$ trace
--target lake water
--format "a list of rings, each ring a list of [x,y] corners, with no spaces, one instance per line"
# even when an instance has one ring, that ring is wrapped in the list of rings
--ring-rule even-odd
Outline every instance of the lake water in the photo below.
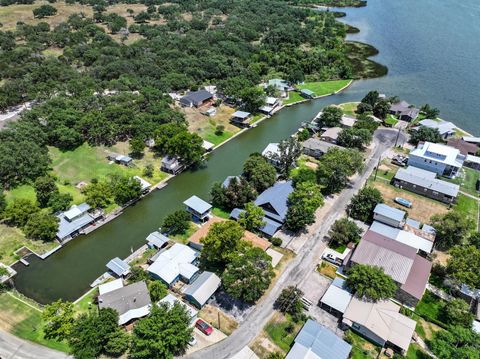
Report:
[[[145,243],[145,236],[159,227],[165,215],[181,207],[184,200],[194,194],[207,199],[212,182],[222,181],[226,176],[240,174],[243,162],[251,152],[261,151],[269,142],[277,142],[293,133],[305,121],[311,120],[320,109],[329,104],[360,100],[368,90],[377,89],[390,95],[397,95],[410,102],[419,105],[427,102],[439,108],[444,118],[455,122],[466,130],[479,134],[477,115],[480,111],[480,102],[476,99],[479,88],[480,70],[478,66],[480,49],[480,5],[472,0],[465,0],[461,3],[450,0],[437,1],[425,0],[418,2],[411,0],[370,0],[367,8],[347,9],[348,16],[342,19],[363,30],[359,34],[353,35],[351,39],[369,43],[380,49],[380,55],[374,59],[389,67],[389,75],[383,78],[356,82],[346,91],[340,94],[285,109],[254,129],[247,132],[214,152],[204,169],[184,173],[172,179],[167,187],[150,195],[135,205],[127,209],[122,216],[86,236],[79,237],[44,261],[31,257],[29,267],[19,266],[15,282],[18,290],[43,304],[59,298],[74,300],[89,288],[89,284],[105,270],[105,264],[111,259],[118,256],[123,258]]]

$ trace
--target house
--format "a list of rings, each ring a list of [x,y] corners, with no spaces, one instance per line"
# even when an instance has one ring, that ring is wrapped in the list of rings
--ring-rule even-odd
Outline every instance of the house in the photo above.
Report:
[[[459,150],[455,148],[437,143],[426,142],[420,144],[409,154],[408,165],[436,173],[441,176],[445,176],[453,179],[458,173],[462,167],[465,159],[465,156],[461,154]]]
[[[351,353],[352,346],[336,335],[330,330],[311,319],[308,319],[296,337],[293,346],[290,350],[285,359],[347,359]]]
[[[332,143],[320,140],[320,139],[312,137],[303,142],[303,153],[306,155],[313,157],[317,159],[327,152],[330,148],[334,147],[338,147],[338,146]]]
[[[472,143],[479,145],[480,145],[480,137],[467,136],[463,136],[462,138],[465,142]]]
[[[100,309],[107,308],[111,308],[118,312],[119,316],[119,325],[123,325],[129,323],[131,320],[141,318],[148,315],[150,313],[151,305],[151,301],[149,292],[145,282],[141,281],[133,284],[110,291],[99,296],[98,299]]]
[[[257,229],[261,232],[266,236],[270,238],[271,237],[273,237],[276,232],[282,227],[283,223],[281,223],[266,216],[265,215],[262,219],[262,220],[264,224],[260,227]],[[236,208],[235,207],[230,214],[230,218],[237,220],[239,219],[240,215],[244,210]]]
[[[282,98],[286,98],[289,91],[293,90],[293,87],[290,86],[287,81],[286,81],[282,79],[272,79],[268,81],[267,86],[268,87],[272,87],[279,91],[280,93]]]
[[[389,113],[399,117],[399,119],[405,121],[409,122],[415,120],[418,116],[420,112],[420,110],[410,105],[408,102],[404,101],[400,101],[400,102],[395,103],[390,106]]]
[[[251,113],[243,111],[237,111],[233,113],[231,117],[231,122],[240,126],[245,127],[249,126],[248,121],[250,119],[251,115]]]
[[[56,237],[61,242],[74,237],[80,233],[84,229],[93,223],[97,217],[93,214],[90,214],[89,212],[91,208],[87,203],[83,203],[78,205],[74,205],[68,210],[57,215],[59,225]]]
[[[387,237],[372,230],[368,230],[350,257],[346,259],[348,269],[356,264],[362,264],[379,267],[396,282],[399,287],[395,296],[397,300],[409,306],[414,307],[422,297],[426,288],[432,265],[431,262],[417,254],[417,249],[405,244]]]
[[[146,239],[149,248],[160,249],[161,249],[167,245],[170,239],[166,236],[157,231],[156,231],[149,234]]]
[[[205,271],[201,273],[195,281],[187,287],[183,292],[185,299],[194,305],[198,308],[202,308],[206,303],[213,295],[221,285],[221,281],[219,277],[214,273]]]
[[[322,297],[320,301],[320,306],[328,311],[333,313],[338,316],[342,316],[345,312],[353,296],[353,295],[349,289],[346,285],[346,281],[340,277],[336,277],[330,285],[327,290]]]
[[[458,149],[463,156],[471,155],[475,156],[479,149],[478,145],[474,143],[467,142],[462,139],[458,138],[448,139],[447,146],[449,146]]]
[[[333,128],[329,128],[323,132],[320,136],[320,139],[327,142],[334,144],[336,144],[339,135],[342,130],[342,128],[338,127],[331,127]]]
[[[201,89],[201,90],[189,92],[179,100],[180,105],[184,107],[195,107],[197,108],[201,106],[214,98],[213,94],[204,89]]]
[[[408,166],[407,168],[400,168],[397,172],[392,180],[393,185],[399,188],[405,189],[418,194],[449,204],[454,203],[458,195],[460,189],[459,185],[454,184],[443,180],[437,179],[435,173],[412,166]]]
[[[203,222],[208,219],[212,209],[212,205],[205,201],[194,195],[182,203],[186,206],[186,210],[192,214],[193,219]]]
[[[99,294],[100,295],[106,294],[107,293],[121,288],[125,285],[123,285],[123,279],[121,278],[119,278],[112,281],[102,284],[98,286]]]
[[[171,286],[181,279],[187,283],[192,282],[198,275],[199,270],[194,264],[200,254],[187,246],[176,242],[172,247],[165,251],[160,253],[156,260],[146,269],[154,278],[159,279],[169,286]]]
[[[397,116],[402,112],[407,110],[409,109],[411,105],[407,102],[402,100],[396,103],[391,104],[389,111],[389,113]]]
[[[279,149],[279,143],[269,143],[266,148],[262,151],[262,156],[264,156],[272,165],[277,166],[278,164],[276,157],[280,154]]]
[[[205,150],[207,152],[213,151],[212,150],[215,146],[214,144],[208,141],[204,140],[203,141],[202,146]]]
[[[343,316],[342,324],[348,327],[381,346],[392,347],[403,354],[407,353],[416,326],[416,322],[404,315],[400,314],[400,306],[390,301],[369,302],[353,297]]]
[[[405,121],[408,122],[414,121],[418,116],[420,112],[420,110],[416,108],[411,108],[407,110],[401,112],[399,116],[399,120]]]
[[[357,121],[357,119],[356,118],[344,115],[342,115],[341,122],[341,127],[346,128],[352,128]]]
[[[301,89],[300,91],[300,95],[305,98],[308,99],[312,99],[316,97],[316,93],[308,89]]]
[[[172,156],[168,155],[164,157],[163,157],[161,161],[161,170],[167,173],[174,174],[172,175],[176,175],[179,173],[184,169],[184,165],[182,164],[177,156]]]
[[[124,261],[117,257],[108,262],[106,266],[108,269],[118,277],[123,277],[130,273],[130,265]]]
[[[453,136],[455,133],[456,125],[451,122],[449,122],[441,120],[440,121],[428,119],[425,119],[419,122],[420,126],[416,128],[425,127],[438,130],[438,131],[443,138],[447,138]]]
[[[196,309],[189,305],[185,303],[169,292],[167,295],[158,302],[158,304],[166,303],[168,306],[172,307],[176,304],[179,304],[184,307],[189,315],[190,319],[190,324],[194,323],[198,315],[198,311]]]
[[[141,186],[141,190],[143,194],[147,193],[149,190],[151,186],[151,184],[145,180],[138,176],[134,176],[135,179],[139,182]]]
[[[288,181],[284,182],[277,182],[271,187],[262,192],[257,198],[254,202],[256,206],[260,207],[265,211],[265,216],[271,219],[280,223],[284,223],[286,215],[288,209],[287,204],[288,197],[294,190],[292,185],[292,181]]]
[[[480,171],[480,157],[477,156],[467,155],[464,163],[467,167]]]
[[[382,203],[380,203],[375,206],[374,211],[374,220],[384,223],[393,227],[403,227],[404,221],[405,215],[406,217],[406,212],[396,208],[387,205]]]
[[[128,166],[132,164],[133,160],[131,157],[124,155],[113,153],[112,153],[107,156],[107,158],[111,161],[115,161],[113,162],[127,166]]]
[[[409,230],[404,230],[397,228],[392,227],[376,221],[374,221],[370,227],[369,230],[377,233],[383,236],[404,244],[414,248],[418,251],[428,254],[432,252],[435,238],[435,236],[431,234],[418,229],[416,229],[407,225],[406,224],[404,228]]]
[[[268,115],[271,115],[272,113],[279,104],[279,100],[277,98],[273,97],[266,97],[265,101],[265,105],[260,108],[259,111]]]

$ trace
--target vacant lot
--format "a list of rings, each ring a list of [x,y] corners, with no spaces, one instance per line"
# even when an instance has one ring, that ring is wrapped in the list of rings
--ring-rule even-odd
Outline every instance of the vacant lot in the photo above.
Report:
[[[278,312],[275,312],[271,320],[267,324],[264,329],[268,335],[269,339],[285,352],[288,352],[293,344],[295,337],[302,327],[304,323],[300,322],[296,323],[292,319],[288,313],[286,316]]]
[[[305,83],[297,86],[298,89],[308,89],[314,92],[316,96],[323,96],[333,94],[337,92],[350,83],[350,80],[338,80],[336,81],[310,82]],[[285,105],[305,100],[298,92],[293,92],[293,91],[289,93],[289,98],[283,101]]]
[[[377,177],[377,181],[370,181],[371,185],[379,190],[382,194],[386,204],[403,210],[408,212],[408,216],[424,223],[429,223],[432,216],[436,214],[443,214],[448,211],[448,207],[443,203],[424,197],[420,196],[410,192],[396,188],[385,181]],[[412,208],[406,208],[399,205],[394,202],[394,197],[401,197],[411,201],[413,205]]]
[[[209,305],[205,305],[199,313],[199,317],[200,317],[210,323],[214,328],[218,329],[227,335],[230,335],[238,327],[238,323],[235,319],[228,315],[223,312],[216,307]]]

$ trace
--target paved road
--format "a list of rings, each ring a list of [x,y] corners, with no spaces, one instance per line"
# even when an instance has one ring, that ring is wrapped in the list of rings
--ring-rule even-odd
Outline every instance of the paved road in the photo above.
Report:
[[[338,195],[335,205],[327,212],[319,229],[305,244],[286,268],[274,287],[263,301],[249,314],[244,322],[228,338],[217,344],[187,356],[190,359],[226,359],[231,357],[252,341],[267,323],[273,311],[273,304],[283,288],[289,285],[300,285],[315,268],[326,245],[323,240],[332,224],[345,210],[352,197],[362,186],[373,170],[382,154],[389,148],[394,145],[398,130],[381,129],[376,131],[374,139],[376,143],[375,150],[366,164],[364,172],[354,180],[351,186]],[[400,143],[405,142],[405,137],[402,132],[399,139]]]
[[[50,349],[21,339],[3,331],[0,331],[0,358],[3,359],[61,359],[70,358],[67,354]]]

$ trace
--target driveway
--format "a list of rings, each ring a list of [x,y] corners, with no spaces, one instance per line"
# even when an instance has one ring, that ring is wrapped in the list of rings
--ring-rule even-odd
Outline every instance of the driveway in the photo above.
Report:
[[[273,304],[283,288],[290,285],[299,285],[308,277],[317,264],[321,254],[326,246],[324,239],[330,227],[337,218],[343,214],[350,200],[362,187],[377,164],[379,159],[387,149],[394,145],[398,131],[390,129],[380,129],[375,132],[374,139],[376,144],[375,149],[365,164],[365,170],[352,181],[351,185],[339,194],[334,205],[325,213],[317,230],[298,252],[297,256],[289,263],[278,280],[276,285],[266,296],[248,315],[246,319],[233,334],[218,344],[194,353],[188,357],[194,359],[210,358],[215,359],[224,359],[229,358],[251,342],[261,331],[268,321],[273,311]],[[405,135],[401,132],[399,135],[402,142],[405,142]]]
[[[195,345],[188,348],[187,351],[187,355],[208,347],[219,342],[227,337],[224,333],[214,328],[212,333],[208,336],[204,334],[196,328],[194,328],[193,335],[197,341]]]

